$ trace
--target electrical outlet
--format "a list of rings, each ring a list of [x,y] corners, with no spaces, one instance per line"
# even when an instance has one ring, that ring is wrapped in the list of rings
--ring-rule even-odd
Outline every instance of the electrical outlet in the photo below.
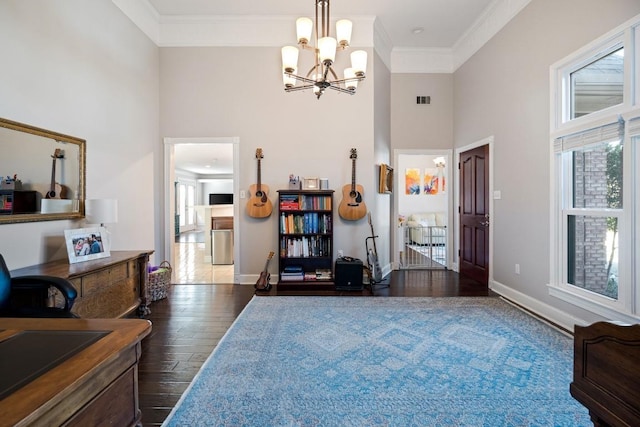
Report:
[[[343,251],[344,250],[339,249],[338,252],[338,258],[342,258],[344,256]]]
[[[519,264],[515,264],[515,274],[518,274],[519,276],[520,272],[520,266]]]

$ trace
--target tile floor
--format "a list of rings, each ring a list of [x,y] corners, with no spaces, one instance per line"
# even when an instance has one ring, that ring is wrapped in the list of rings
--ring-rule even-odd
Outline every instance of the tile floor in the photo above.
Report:
[[[205,247],[204,243],[190,242],[176,242],[174,247],[175,255],[175,265],[173,265],[174,272],[173,277],[173,282],[177,284],[230,284],[234,283],[234,265],[214,265],[204,261],[205,251]]]

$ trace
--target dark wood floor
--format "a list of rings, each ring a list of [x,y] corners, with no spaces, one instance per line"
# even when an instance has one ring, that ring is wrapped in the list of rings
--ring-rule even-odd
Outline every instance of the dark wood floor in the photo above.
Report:
[[[255,293],[252,285],[211,285],[173,285],[168,298],[151,303],[151,313],[147,318],[153,322],[153,332],[142,342],[142,356],[139,366],[139,392],[142,421],[145,426],[161,425],[204,362],[235,319]],[[429,296],[434,297],[457,296],[486,296],[491,294],[486,286],[447,270],[411,270],[393,272],[388,279],[390,287],[378,286],[374,288],[376,297]],[[275,285],[267,295],[346,295],[371,296],[369,288],[358,292],[315,291],[281,291]]]

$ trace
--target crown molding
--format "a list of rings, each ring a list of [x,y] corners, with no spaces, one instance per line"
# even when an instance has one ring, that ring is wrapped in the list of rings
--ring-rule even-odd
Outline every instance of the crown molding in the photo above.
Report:
[[[165,47],[207,46],[224,47],[277,47],[289,44],[295,40],[294,16],[175,16],[159,15],[147,0],[112,0],[114,4],[140,28],[157,46]],[[532,0],[494,0],[484,12],[451,48],[417,48],[393,47],[387,33],[378,19],[374,16],[350,17],[357,29],[351,44],[360,47],[374,47],[379,56],[392,73],[452,73],[473,55],[528,4]]]
[[[454,71],[463,64],[496,34],[505,26],[523,9],[532,1],[530,0],[494,0],[465,33],[459,39],[452,48],[453,55],[452,62]]]

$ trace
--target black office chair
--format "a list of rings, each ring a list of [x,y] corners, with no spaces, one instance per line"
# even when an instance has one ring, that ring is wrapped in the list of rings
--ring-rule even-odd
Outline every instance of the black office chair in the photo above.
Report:
[[[2,255],[0,255],[0,317],[72,318],[77,316],[71,310],[77,296],[77,291],[68,280],[53,276],[33,275],[16,277],[12,278]],[[50,286],[59,290],[64,299],[64,307],[47,307],[46,303]]]

